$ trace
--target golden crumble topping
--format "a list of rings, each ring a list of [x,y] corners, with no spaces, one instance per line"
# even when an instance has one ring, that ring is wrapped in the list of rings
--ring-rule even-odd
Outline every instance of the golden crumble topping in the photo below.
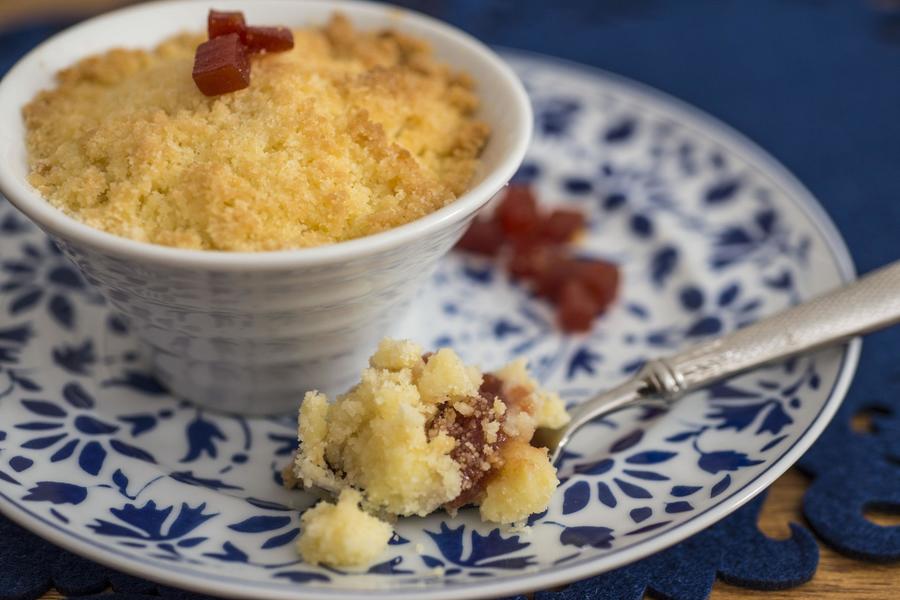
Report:
[[[528,445],[537,427],[565,425],[569,418],[558,395],[540,389],[527,372],[524,360],[516,361],[494,373],[481,373],[478,369],[465,365],[456,353],[446,348],[429,355],[413,342],[386,339],[379,345],[358,385],[331,404],[323,394],[308,392],[299,412],[299,449],[286,479],[287,485],[359,490],[363,507],[377,514],[390,516],[425,515],[442,508],[453,514],[464,505],[478,505],[483,520],[516,525],[546,508],[559,481],[545,450]]]
[[[392,534],[391,526],[370,515],[359,508],[361,497],[358,491],[349,488],[342,491],[336,504],[321,502],[304,513],[301,518],[301,526],[304,532],[298,543],[299,552],[305,561],[312,564],[326,564],[334,566],[351,566],[370,563],[385,549]]]
[[[184,34],[171,38],[152,51],[118,49],[85,59],[58,74],[57,89],[40,93],[24,110],[32,184],[55,206],[87,224],[121,236],[159,244],[197,249],[255,251],[309,247],[365,236],[415,220],[451,202],[469,186],[488,135],[488,127],[473,117],[478,104],[471,79],[435,61],[426,43],[390,30],[356,31],[347,19],[337,14],[325,27],[295,30],[293,51],[254,57],[251,87],[213,98],[204,97],[191,78],[194,51],[204,37]]]

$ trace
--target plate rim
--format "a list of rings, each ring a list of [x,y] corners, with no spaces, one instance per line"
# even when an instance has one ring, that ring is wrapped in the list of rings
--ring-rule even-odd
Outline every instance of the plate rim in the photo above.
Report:
[[[395,590],[375,588],[333,590],[300,584],[293,588],[231,577],[216,577],[172,564],[156,565],[137,558],[113,553],[81,535],[70,533],[0,492],[0,513],[27,530],[57,546],[110,568],[158,583],[204,594],[255,600],[370,600],[374,598],[412,598],[432,600],[458,600],[511,596],[567,584],[616,569],[661,551],[715,524],[761,493],[794,464],[817,439],[831,421],[844,399],[857,369],[863,340],[857,336],[845,345],[835,383],[817,415],[793,444],[763,472],[707,510],[700,512],[681,524],[607,555],[549,570],[537,571],[490,582],[468,582],[444,588]],[[808,188],[782,164],[753,140],[718,118],[693,105],[659,89],[605,69],[533,51],[493,45],[502,58],[554,66],[563,71],[587,76],[594,80],[613,85],[650,106],[659,106],[702,131],[713,131],[717,141],[766,173],[770,173],[822,237],[843,282],[848,283],[857,277],[851,254],[842,236],[826,210]]]

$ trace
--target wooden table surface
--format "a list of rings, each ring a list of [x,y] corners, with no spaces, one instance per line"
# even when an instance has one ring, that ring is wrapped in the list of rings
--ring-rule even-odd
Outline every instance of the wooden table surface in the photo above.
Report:
[[[789,590],[760,592],[751,591],[716,582],[711,600],[751,599],[756,600],[883,600],[900,596],[900,566],[866,563],[842,556],[827,547],[821,547],[820,565],[815,578],[803,586]],[[760,529],[772,537],[783,539],[789,535],[788,522],[803,522],[800,507],[802,495],[807,486],[807,480],[799,471],[791,469],[772,486],[760,518]],[[86,12],[101,10],[128,3],[130,0],[31,0],[24,2],[17,0],[0,0],[0,28],[45,15],[77,15]],[[896,515],[870,515],[873,521],[886,525],[900,525]],[[58,600],[63,596],[51,591],[41,600]]]

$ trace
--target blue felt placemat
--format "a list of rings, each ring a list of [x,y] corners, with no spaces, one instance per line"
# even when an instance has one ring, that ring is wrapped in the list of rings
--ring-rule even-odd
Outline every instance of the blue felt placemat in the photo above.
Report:
[[[400,2],[456,24],[490,43],[544,52],[605,68],[655,86],[712,113],[758,142],[797,175],[823,203],[845,237],[862,272],[900,257],[900,176],[900,13],[860,0],[694,0],[679,2],[660,0],[595,0],[586,2],[530,0],[421,0]],[[859,374],[837,418],[799,465],[814,479],[803,506],[810,528],[836,550],[868,561],[900,560],[900,527],[878,527],[862,517],[865,506],[900,510],[900,330],[877,334],[865,342]],[[818,544],[809,529],[794,524],[789,540],[777,541],[764,537],[755,526],[762,499],[758,498],[721,523],[664,552],[614,572],[557,591],[536,594],[537,600],[627,600],[641,598],[648,588],[655,596],[681,600],[706,599],[716,577],[741,586],[765,589],[791,587],[812,578],[818,562]],[[53,585],[66,595],[85,597],[111,587],[118,593],[104,599],[161,597],[188,600],[203,598],[119,574],[51,546],[0,517],[0,600],[36,598]],[[22,53],[61,26],[44,23],[0,33],[0,73],[6,70]],[[850,417],[864,409],[876,410],[872,433],[856,433],[850,429]]]

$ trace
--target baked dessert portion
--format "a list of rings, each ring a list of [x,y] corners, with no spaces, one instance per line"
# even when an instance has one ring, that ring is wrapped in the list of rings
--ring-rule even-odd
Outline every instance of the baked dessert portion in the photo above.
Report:
[[[301,518],[303,534],[298,543],[298,549],[306,561],[312,564],[326,564],[338,567],[368,564],[374,561],[387,545],[392,533],[391,526],[360,509],[361,496],[358,491],[348,488],[342,491],[336,503],[321,502],[304,513]]]
[[[413,341],[383,340],[362,374],[360,383],[332,403],[321,393],[309,392],[298,414],[300,447],[286,476],[289,485],[336,490],[357,489],[364,509],[380,517],[423,516],[443,508],[452,515],[464,505],[477,505],[482,519],[494,523],[523,524],[530,515],[545,510],[559,481],[545,449],[529,445],[537,426],[558,427],[569,421],[563,403],[556,394],[542,390],[528,374],[524,360],[518,360],[491,374],[465,364],[453,350],[445,348],[428,355]],[[305,529],[299,546],[306,560],[320,560],[304,545]]]
[[[205,96],[192,78],[196,49],[207,40],[204,34],[177,35],[152,50],[115,49],[83,60],[58,74],[56,88],[39,93],[24,109],[31,182],[51,204],[88,225],[126,238],[183,248],[234,251],[266,251],[316,246],[370,235],[418,219],[450,203],[468,188],[490,131],[475,115],[479,102],[470,77],[436,61],[426,42],[392,30],[359,31],[344,16],[336,15],[326,25],[293,30],[294,47],[283,52],[252,54],[252,83],[244,89],[212,97]]]

